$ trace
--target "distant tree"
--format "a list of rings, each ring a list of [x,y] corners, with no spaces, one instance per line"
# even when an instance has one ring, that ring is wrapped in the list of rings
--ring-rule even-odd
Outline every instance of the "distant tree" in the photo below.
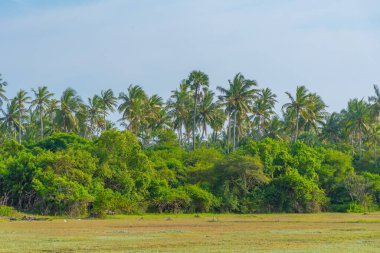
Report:
[[[50,102],[50,100],[54,95],[53,93],[49,92],[47,86],[42,86],[44,87],[38,87],[38,89],[37,90],[31,89],[34,94],[34,98],[31,102],[31,106],[35,108],[38,111],[40,119],[40,138],[43,139],[44,135],[44,131],[43,118],[46,111],[49,106]]]
[[[75,90],[71,88],[67,88],[63,93],[60,99],[59,107],[57,110],[56,117],[56,121],[61,127],[62,131],[67,132],[75,130],[79,129],[78,128],[78,122],[76,116],[75,118],[75,114],[78,110],[82,101],[82,100]]]
[[[19,119],[18,118],[19,126],[19,142],[21,145],[22,137],[23,121],[24,121],[26,110],[26,104],[30,102],[29,101],[30,98],[25,90],[20,89],[18,93],[17,91],[16,97],[13,99],[17,102],[16,103]]]
[[[107,130],[106,117],[109,113],[110,112],[114,112],[117,105],[117,97],[115,97],[113,91],[110,89],[106,89],[108,90],[102,90],[100,96],[99,95],[100,100],[101,108],[103,115],[104,126],[104,130]]]
[[[305,86],[299,86],[296,88],[296,92],[295,96],[291,95],[289,92],[285,92],[288,97],[289,97],[290,101],[289,103],[284,104],[282,108],[284,112],[288,114],[295,113],[295,125],[294,142],[296,142],[299,134],[299,125],[300,117],[307,119],[310,115],[309,116],[311,102],[310,99],[310,94],[306,88]]]
[[[194,96],[193,125],[192,133],[193,135],[193,149],[195,149],[195,137],[196,129],[197,109],[198,101],[200,100],[202,87],[204,91],[208,88],[209,84],[209,76],[204,73],[200,71],[192,71],[189,76],[187,81],[190,86],[191,90],[195,91],[194,92]]]
[[[236,143],[236,128],[237,124],[238,114],[243,115],[247,115],[251,111],[250,107],[255,97],[256,91],[254,88],[257,84],[254,80],[245,79],[245,77],[241,73],[237,73],[234,78],[233,81],[229,80],[229,87],[228,89],[218,86],[217,90],[223,94],[219,96],[220,101],[225,107],[229,120],[228,128],[230,129],[230,125],[231,117],[233,118],[233,142],[232,147],[235,151]],[[229,141],[228,144],[229,147]]]

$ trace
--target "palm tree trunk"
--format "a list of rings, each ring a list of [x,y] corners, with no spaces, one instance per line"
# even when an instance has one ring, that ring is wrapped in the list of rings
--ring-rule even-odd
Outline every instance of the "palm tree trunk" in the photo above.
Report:
[[[375,167],[379,166],[378,165],[377,160],[377,143],[375,139],[374,146],[374,155]]]
[[[107,126],[106,117],[106,112],[105,110],[103,114],[104,126],[104,130],[107,130]]]
[[[234,114],[234,118],[233,133],[233,151],[235,151],[236,133],[236,117],[237,111],[235,110]]]
[[[261,116],[259,116],[258,128],[257,133],[257,140],[261,139],[260,138],[260,134],[261,120]]]
[[[21,128],[22,130],[21,115],[21,109],[18,110],[20,110],[19,115],[19,144],[21,144],[21,137],[22,132]]]
[[[44,136],[43,125],[43,119],[42,110],[40,110],[40,126],[41,130],[40,128],[41,141],[42,140]]]
[[[298,137],[299,125],[299,111],[297,108],[296,119],[296,130],[294,142],[296,142]]]
[[[196,111],[197,107],[196,109],[197,104],[198,86],[195,90],[194,99],[194,107],[193,124],[193,130],[192,128],[193,134],[193,150],[195,150],[195,137],[196,121]]]
[[[227,153],[231,152],[230,151],[230,147],[231,131],[231,117],[229,114],[228,121],[228,128],[227,130],[228,134],[227,149]]]
[[[359,129],[359,134],[358,132],[359,136],[358,134],[359,140],[359,158],[361,161],[362,153],[362,131],[360,126]]]

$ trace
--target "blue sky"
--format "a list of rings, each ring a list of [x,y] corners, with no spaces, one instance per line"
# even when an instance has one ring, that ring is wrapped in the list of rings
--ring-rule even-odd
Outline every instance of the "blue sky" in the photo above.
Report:
[[[202,70],[210,76],[211,87],[222,86],[237,73],[241,72],[248,78],[256,80],[261,88],[270,87],[279,97],[279,106],[286,101],[285,91],[294,92],[296,85],[305,85],[308,89],[321,95],[329,107],[329,111],[340,111],[351,97],[365,98],[373,93],[373,84],[380,84],[380,2],[367,0],[358,1],[348,0],[329,1],[325,0],[290,0],[286,1],[274,0],[138,0],[67,0],[63,1],[33,0],[1,0],[0,5],[0,72],[9,84],[8,91],[11,96],[21,88],[28,90],[41,85],[46,85],[58,95],[68,86],[75,88],[84,99],[107,88],[111,88],[117,93],[125,91],[130,83],[141,85],[150,94],[156,93],[166,98],[193,69]]]

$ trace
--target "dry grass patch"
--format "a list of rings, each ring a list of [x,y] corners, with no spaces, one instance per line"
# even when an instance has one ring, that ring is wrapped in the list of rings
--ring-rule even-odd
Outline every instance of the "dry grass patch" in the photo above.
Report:
[[[155,215],[136,216],[119,216],[113,219],[101,220],[82,220],[70,219],[65,222],[59,219],[51,221],[37,221],[33,222],[23,221],[12,222],[6,221],[0,223],[0,252],[150,252],[315,252],[376,252],[380,243],[380,213],[367,215],[355,214],[320,213],[322,214],[275,214],[241,215],[214,215],[202,214],[195,217],[191,215],[172,215],[168,221],[167,216]]]

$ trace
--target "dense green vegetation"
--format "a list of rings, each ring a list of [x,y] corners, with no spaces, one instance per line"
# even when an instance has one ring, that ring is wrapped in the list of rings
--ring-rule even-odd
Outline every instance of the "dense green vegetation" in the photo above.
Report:
[[[364,212],[378,209],[380,204],[380,180],[377,150],[380,133],[380,92],[375,85],[375,94],[368,101],[353,99],[348,102],[347,108],[338,113],[329,114],[321,97],[302,86],[297,87],[296,94],[287,93],[290,102],[282,106],[282,118],[275,114],[276,95],[269,89],[258,89],[256,82],[238,74],[228,83],[228,87],[218,87],[219,96],[209,89],[208,75],[199,71],[193,71],[171,95],[166,103],[157,95],[149,96],[140,86],[132,85],[117,98],[111,90],[105,90],[84,102],[74,89],[67,88],[57,101],[47,87],[40,87],[30,93],[21,89],[13,99],[7,99],[5,90],[7,83],[0,79],[1,126],[0,139],[0,206],[11,206],[21,211],[72,216],[87,215],[98,217],[116,213],[173,212],[297,212],[339,211]],[[109,114],[117,109],[120,113],[122,130],[108,119]]]

